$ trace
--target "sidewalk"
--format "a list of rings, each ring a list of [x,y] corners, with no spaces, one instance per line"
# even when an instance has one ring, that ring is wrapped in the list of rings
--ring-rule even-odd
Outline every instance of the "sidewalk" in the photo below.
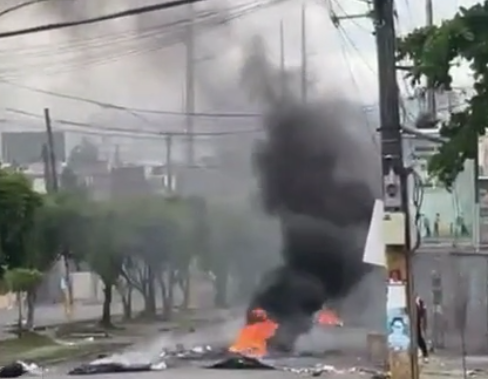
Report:
[[[431,358],[429,363],[424,365],[421,369],[421,378],[435,379],[448,377],[455,379],[464,377],[462,361],[461,357],[454,357],[438,356],[434,355]],[[466,359],[467,377],[488,377],[488,356],[467,356]]]
[[[71,320],[67,320],[64,313],[64,309],[62,304],[48,305],[40,305],[36,307],[35,314],[35,327],[48,327],[71,322],[79,322],[99,319],[102,314],[102,304],[89,304],[79,303],[74,305],[74,311]],[[6,331],[7,328],[17,322],[17,307],[10,310],[0,310],[0,340],[12,337]],[[221,319],[230,317],[235,311],[210,308],[200,308],[194,316],[198,319]],[[144,303],[142,298],[135,298],[133,302],[132,309],[134,315],[144,310]],[[119,316],[123,315],[123,308],[121,302],[113,302],[111,308],[113,316]],[[159,308],[161,304],[156,304]]]
[[[101,317],[102,313],[102,304],[93,304],[75,303],[73,313],[72,319],[67,321],[62,303],[50,305],[40,305],[35,308],[35,326],[40,327],[46,327],[53,326],[64,323],[86,321],[93,320]],[[0,310],[0,340],[10,336],[6,331],[7,328],[17,322],[18,311],[16,307],[10,310],[4,309]],[[122,302],[114,302],[112,305],[112,315],[119,316],[123,314]],[[133,306],[133,310],[134,314],[143,310],[144,305],[142,301],[134,301]]]

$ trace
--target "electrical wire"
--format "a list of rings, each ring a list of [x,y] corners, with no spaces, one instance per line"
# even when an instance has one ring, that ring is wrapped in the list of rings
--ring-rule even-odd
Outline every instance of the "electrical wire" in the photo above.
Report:
[[[361,90],[359,85],[356,79],[353,68],[351,64],[350,59],[348,59],[347,52],[345,48],[345,44],[341,42],[341,52],[344,60],[349,71],[349,74],[357,92],[360,94]],[[370,131],[370,135],[372,143],[378,153],[380,152],[380,146],[375,134],[373,132],[373,128],[371,124],[367,114],[365,114],[365,119],[367,126],[368,130]],[[337,27],[337,29],[344,42],[344,31]]]
[[[101,39],[91,51],[89,45],[85,51],[82,46],[68,47],[69,51],[60,51],[69,58],[67,63],[74,61],[75,65],[70,66],[62,63],[60,68],[57,62],[53,62],[53,50],[48,51],[44,56],[49,59],[45,64],[46,69],[42,73],[46,75],[48,69],[53,74],[66,73],[81,68],[85,69],[91,66],[96,66],[116,62],[128,56],[137,56],[143,54],[153,53],[175,45],[175,44],[184,42],[182,38],[185,34],[185,29],[190,20],[185,19],[154,27],[146,32],[141,32],[127,38],[118,36],[119,42]],[[200,28],[199,35],[224,26],[233,21],[249,15],[266,7],[273,6],[282,0],[269,0],[267,1],[255,1],[239,5],[227,10],[224,17],[217,11],[206,11],[199,16],[200,21],[194,24]],[[3,68],[2,73],[3,78],[10,79],[16,74],[22,77],[26,76],[25,66],[21,68],[16,65],[11,68]],[[39,75],[39,65],[34,64],[27,67],[29,69],[35,69],[35,74]],[[11,54],[5,60],[25,60]],[[102,57],[96,57],[93,53],[102,50]],[[132,47],[129,51],[121,51],[121,45],[125,45],[125,48]],[[171,32],[163,33],[167,27]],[[175,31],[173,26],[178,26],[179,29]],[[106,55],[108,49],[112,55]],[[213,57],[206,56],[205,61]],[[147,39],[147,44],[142,40]],[[147,46],[141,48],[141,44]]]
[[[168,2],[134,8],[101,16],[83,19],[78,21],[62,22],[48,24],[22,29],[0,33],[0,38],[8,38],[47,31],[56,30],[73,27],[98,23],[111,20],[134,16],[141,14],[170,9],[173,8],[185,5],[189,5],[203,1],[204,0],[174,0]]]
[[[355,25],[357,27],[367,33],[372,34],[374,30],[370,30],[363,25],[360,24],[356,19],[352,18],[348,18],[348,22],[349,21]],[[348,14],[345,9],[341,4],[339,0],[332,0],[334,4],[339,10],[342,14],[347,15],[349,15]],[[330,8],[330,12],[335,13],[332,9],[333,8]]]
[[[98,106],[104,109],[110,109],[126,111],[130,111],[138,113],[179,116],[186,116],[188,115],[197,117],[208,118],[262,118],[263,114],[253,113],[213,113],[201,112],[187,113],[175,111],[163,111],[142,109],[124,106],[103,102],[82,97],[59,93],[54,91],[45,90],[38,88],[12,82],[0,79],[0,83],[42,94],[64,99],[76,101]]]
[[[74,40],[58,44],[56,49],[52,50],[52,44],[46,44],[22,48],[18,48],[4,52],[0,52],[0,57],[3,55],[7,57],[15,56],[21,54],[36,55],[40,55],[52,57],[53,53],[64,52],[71,53],[92,47],[105,47],[109,44],[112,45],[118,42],[122,42],[133,41],[137,42],[148,37],[159,37],[164,33],[174,35],[180,35],[190,23],[199,28],[214,27],[222,26],[228,22],[252,13],[263,8],[271,6],[280,2],[282,0],[269,0],[267,1],[254,1],[227,8],[223,11],[215,10],[208,10],[200,11],[192,18],[185,18],[178,20],[164,23],[156,26],[146,27],[137,31],[130,30],[113,32],[113,31],[104,32],[100,35],[92,37],[79,37]]]
[[[150,137],[165,137],[169,135],[174,136],[187,136],[188,132],[176,131],[168,131],[156,132],[153,130],[141,129],[137,130],[128,130],[123,128],[107,127],[99,126],[87,123],[73,121],[60,119],[53,119],[52,122],[59,125],[76,127],[81,129],[82,131],[86,129],[93,132],[94,131],[100,134],[107,132],[124,133],[124,136],[131,137],[143,136]],[[257,133],[263,130],[260,128],[254,128],[250,129],[205,132],[196,132],[192,134],[197,137],[204,137],[227,136],[247,134]],[[30,117],[41,119],[45,118],[40,115],[26,111],[14,108],[6,108],[5,111]]]
[[[9,14],[28,7],[49,1],[51,0],[31,0],[23,3],[17,4],[5,9],[1,11],[0,12],[0,17],[3,17]]]

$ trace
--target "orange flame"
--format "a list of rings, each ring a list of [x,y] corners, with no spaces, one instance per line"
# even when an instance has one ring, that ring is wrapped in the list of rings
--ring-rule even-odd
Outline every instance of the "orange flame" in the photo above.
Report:
[[[343,326],[343,322],[342,321],[335,312],[332,311],[327,309],[322,309],[318,314],[316,321],[319,325],[328,326]]]
[[[255,322],[245,325],[240,331],[234,343],[230,346],[229,351],[235,353],[258,358],[265,356],[267,353],[267,340],[272,337],[279,325],[267,317],[266,312],[260,309],[252,311],[252,315],[256,318]]]

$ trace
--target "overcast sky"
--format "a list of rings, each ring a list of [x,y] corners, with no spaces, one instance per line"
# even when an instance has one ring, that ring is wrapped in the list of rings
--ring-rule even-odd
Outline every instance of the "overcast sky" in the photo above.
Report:
[[[170,12],[166,11],[99,24],[2,40],[0,46],[0,77],[14,83],[131,107],[176,111],[184,111],[185,74],[183,45],[173,42],[181,40],[181,29],[163,25],[185,18],[187,14],[184,8]],[[215,4],[225,5],[233,22],[223,27],[199,29],[197,41],[198,75],[201,79],[196,102],[198,111],[215,111],[216,102],[237,96],[240,67],[243,62],[243,46],[255,35],[262,35],[275,62],[279,60],[280,22],[283,22],[286,64],[292,66],[300,66],[301,4],[300,0],[286,0],[274,7],[257,7],[273,0],[206,0],[201,7],[213,8]],[[308,0],[307,5],[307,47],[311,79],[321,92],[342,91],[366,105],[375,105],[377,101],[376,54],[371,19],[343,20],[337,29],[330,21],[330,9],[338,15],[364,13],[369,9],[364,0]],[[53,0],[41,5],[7,16],[0,25],[0,30],[11,30],[45,23],[83,18],[161,1],[157,0],[111,0],[97,1],[77,0],[69,1]],[[135,121],[129,113],[33,92],[10,85],[0,85],[3,105],[42,114],[42,107],[50,107],[55,117],[81,122],[103,122],[114,117],[114,112],[122,113],[123,118],[117,116],[117,124],[124,124],[124,119]],[[399,35],[425,23],[425,0],[397,0]],[[476,0],[434,0],[435,22],[453,15],[458,7],[472,5]],[[165,123],[180,129],[183,124],[183,118],[174,116]],[[2,118],[17,119],[23,116],[3,112]],[[21,2],[19,0],[2,0],[2,7]],[[469,83],[461,71],[459,85]],[[167,42],[167,47],[157,46],[161,39]],[[78,5],[67,9],[66,4]],[[243,104],[234,104],[237,109]]]

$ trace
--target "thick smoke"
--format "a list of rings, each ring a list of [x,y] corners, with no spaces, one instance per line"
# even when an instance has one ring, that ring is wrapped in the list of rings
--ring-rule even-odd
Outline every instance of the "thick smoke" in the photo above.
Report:
[[[349,175],[347,171],[357,172],[360,167],[365,168],[364,162],[365,156],[361,157],[361,143],[355,140],[350,133],[351,123],[358,122],[351,116],[357,113],[357,105],[337,95],[314,104],[305,105],[294,98],[292,89],[277,80],[278,76],[266,61],[262,44],[255,40],[245,72],[246,82],[250,83],[254,94],[260,95],[262,101],[270,106],[265,126],[267,136],[255,153],[265,210],[280,219],[283,243],[283,265],[266,276],[251,303],[251,308],[262,307],[281,325],[276,341],[289,347],[299,335],[309,328],[312,315],[324,304],[346,297],[370,269],[362,261],[364,237],[368,227],[375,196],[364,175]]]

